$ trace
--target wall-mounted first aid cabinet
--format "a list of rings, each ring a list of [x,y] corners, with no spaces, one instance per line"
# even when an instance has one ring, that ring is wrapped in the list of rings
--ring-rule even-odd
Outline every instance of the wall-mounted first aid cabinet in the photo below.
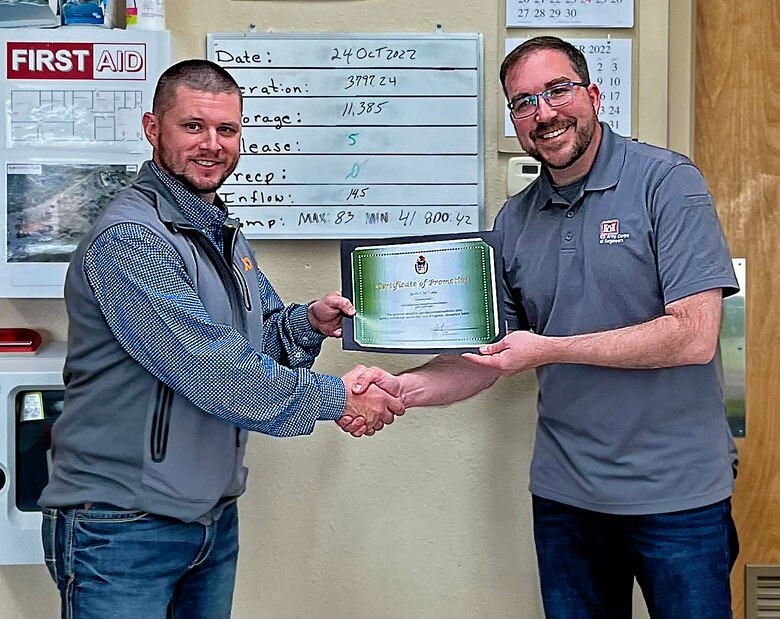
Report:
[[[0,426],[0,565],[43,564],[43,553],[40,538],[41,512],[37,504],[39,496],[48,479],[50,463],[51,427],[62,411],[64,391],[62,372],[65,355],[65,344],[53,343],[41,348],[36,355],[0,354],[0,414],[3,422]]]

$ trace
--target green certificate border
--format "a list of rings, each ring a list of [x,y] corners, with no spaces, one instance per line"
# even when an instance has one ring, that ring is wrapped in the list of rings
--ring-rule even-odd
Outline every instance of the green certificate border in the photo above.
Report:
[[[505,332],[497,273],[502,272],[498,238],[494,232],[478,232],[466,234],[342,241],[342,286],[346,296],[351,298],[357,312],[355,318],[344,322],[344,349],[384,352],[423,353],[473,351],[481,345],[497,341]]]

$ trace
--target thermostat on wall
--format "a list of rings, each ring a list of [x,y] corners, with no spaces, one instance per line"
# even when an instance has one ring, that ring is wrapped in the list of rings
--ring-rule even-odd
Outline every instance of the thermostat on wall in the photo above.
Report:
[[[541,169],[541,164],[534,159],[528,156],[511,157],[508,162],[507,185],[507,196],[510,197],[520,192],[524,189],[539,176]]]

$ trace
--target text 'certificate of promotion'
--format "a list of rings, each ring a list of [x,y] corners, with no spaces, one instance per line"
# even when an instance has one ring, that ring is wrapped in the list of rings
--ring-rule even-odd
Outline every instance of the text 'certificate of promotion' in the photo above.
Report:
[[[366,241],[343,241],[342,246],[342,284],[357,310],[352,321],[345,321],[344,344],[345,349],[373,350],[385,352],[424,353],[472,351],[481,345],[494,342],[503,335],[502,322],[499,317],[500,293],[497,289],[496,264],[500,259],[500,252],[496,251],[494,233],[481,232],[445,237],[415,237]]]

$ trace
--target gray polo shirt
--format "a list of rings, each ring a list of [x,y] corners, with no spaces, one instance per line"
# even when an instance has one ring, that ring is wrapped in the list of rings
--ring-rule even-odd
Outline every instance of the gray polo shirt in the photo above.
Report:
[[[506,307],[511,328],[529,328],[544,336],[563,336],[601,331],[642,323],[664,315],[664,305],[707,289],[722,288],[727,296],[739,290],[726,243],[702,174],[689,159],[673,152],[619,137],[602,123],[603,139],[580,196],[569,204],[554,191],[546,174],[506,203],[496,218],[495,229],[502,232]],[[553,364],[539,368],[538,424],[529,489],[538,496],[591,510],[619,514],[663,513],[708,505],[731,496],[736,452],[726,420],[719,351],[710,364],[648,370],[627,370],[576,364]]]

